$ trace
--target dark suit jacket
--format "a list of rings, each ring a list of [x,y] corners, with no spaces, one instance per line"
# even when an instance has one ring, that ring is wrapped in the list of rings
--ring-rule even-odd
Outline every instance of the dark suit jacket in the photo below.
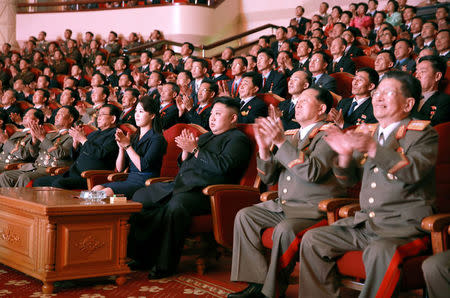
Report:
[[[348,50],[345,54],[344,56],[349,57],[347,58],[362,56],[364,55],[364,53],[362,49],[352,44]]]
[[[239,90],[240,82],[237,87],[237,89],[236,87],[234,91],[233,88],[234,79],[229,79],[231,80],[227,81],[228,89],[230,92],[231,97],[235,98],[239,97]],[[242,79],[241,80],[242,82]]]
[[[298,34],[300,34],[304,35],[306,30],[306,24],[311,21],[310,20],[306,18],[302,17],[301,18],[299,24],[299,26],[297,30]]]
[[[336,80],[332,77],[325,73],[315,82],[313,84],[312,82],[312,86],[317,86],[322,87],[332,92],[336,93]]]
[[[309,64],[310,60],[309,58],[303,63],[302,64],[299,60],[298,65],[298,69],[306,71],[309,71]]]
[[[175,72],[175,70],[174,66],[170,63],[169,64],[165,65],[167,64],[164,64],[161,71],[164,72]]]
[[[175,102],[174,102],[163,108],[160,112],[161,116],[162,124],[164,130],[169,128],[174,125],[178,122],[178,110],[176,106]]]
[[[295,107],[291,100],[286,100],[279,103],[278,107],[282,112],[281,120],[283,124],[284,129],[286,130],[299,128],[300,126],[297,122],[293,121],[295,118]]]
[[[353,100],[353,98],[346,98],[339,101],[336,110],[342,110],[344,121],[344,129],[350,126],[357,125],[364,123],[377,123],[377,121],[373,114],[373,108],[372,103],[370,98],[363,103],[348,116],[347,115]]]
[[[262,87],[260,92],[258,93],[267,93],[270,91],[282,97],[286,97],[287,87],[287,82],[286,77],[282,74],[274,70],[270,72],[269,76],[266,81],[265,85]]]
[[[134,107],[126,113],[120,116],[119,120],[119,124],[128,123],[133,125],[136,126],[135,119],[134,114],[135,116],[135,107]]]
[[[8,116],[6,120],[5,124],[8,123],[15,123],[11,120],[10,116],[12,113],[16,113],[22,116],[22,112],[20,108],[17,104],[18,103],[13,103],[8,109],[4,110],[7,114]]]
[[[216,78],[213,75],[209,78],[215,82],[222,81],[220,80],[225,80],[227,81],[231,79],[225,74],[221,74],[220,76]]]
[[[264,102],[264,101],[257,97],[254,97],[246,104],[242,107],[241,107],[238,120],[238,123],[254,123],[256,118],[261,117],[266,117],[267,115],[267,106]]]
[[[427,120],[431,121],[431,125],[434,126],[438,124],[450,121],[450,97],[448,94],[442,93],[438,91],[434,94],[425,102],[420,111],[418,111],[415,109],[413,110],[412,117],[422,120]]]
[[[355,74],[356,67],[354,63],[351,59],[351,58],[344,56],[342,56],[338,63],[334,64],[334,62],[330,62],[328,66],[328,72],[329,74],[339,72],[345,72],[353,74]]]
[[[146,66],[144,70],[144,66],[142,66],[138,67],[138,72],[143,73],[150,75],[149,65],[146,65],[147,67]]]
[[[75,160],[69,171],[69,176],[75,176],[79,177],[83,171],[90,170],[113,170],[115,166],[115,161],[118,154],[118,148],[115,137],[116,128],[110,128],[105,130],[97,130],[88,135],[87,140],[84,145],[80,145],[77,149],[72,151],[72,159]]]
[[[398,70],[405,71],[412,73],[415,72],[416,64],[414,60],[410,58],[408,58],[401,62],[401,63],[398,61],[395,63],[394,68]]]
[[[273,53],[275,58],[274,60],[276,60],[276,58],[278,54],[278,41],[276,40],[273,42],[272,42],[270,47]]]
[[[190,123],[197,124],[201,126],[207,130],[210,130],[209,123],[209,119],[211,112],[212,108],[212,104],[209,104],[202,109],[200,110],[198,106],[199,105],[195,106],[190,110],[183,114],[181,121],[185,123]]]

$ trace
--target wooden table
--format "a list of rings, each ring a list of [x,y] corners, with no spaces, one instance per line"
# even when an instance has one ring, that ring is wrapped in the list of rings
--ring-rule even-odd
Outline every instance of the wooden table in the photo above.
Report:
[[[52,293],[55,281],[113,275],[118,275],[116,281],[119,286],[126,281],[125,275],[131,271],[126,264],[128,220],[132,213],[139,212],[142,207],[140,203],[131,202],[110,204],[108,200],[106,204],[96,203],[90,205],[76,197],[80,192],[43,187],[41,188],[0,188],[0,262],[4,264],[43,281],[42,291],[47,294]]]

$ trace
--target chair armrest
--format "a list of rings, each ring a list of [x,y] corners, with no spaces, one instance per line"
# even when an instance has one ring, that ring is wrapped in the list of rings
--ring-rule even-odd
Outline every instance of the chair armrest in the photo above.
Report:
[[[107,176],[107,180],[113,182],[121,181],[125,181],[127,179],[128,175],[128,173],[112,173],[114,174],[110,174]]]
[[[70,167],[66,166],[68,167],[60,167],[54,170],[54,175],[59,175],[63,174],[68,171]]]
[[[96,184],[97,185],[109,182],[108,181],[107,177],[111,174],[116,172],[109,170],[89,170],[81,173],[81,177],[87,179],[87,185],[89,190],[93,188]]]
[[[6,164],[4,168],[4,170],[15,170],[20,169],[21,166],[27,163],[13,163],[11,164]]]
[[[260,196],[260,201],[264,202],[267,201],[273,200],[277,198],[278,196],[278,192],[276,191],[269,191],[262,193]]]
[[[426,217],[422,220],[421,227],[425,230],[429,231],[431,234],[433,253],[436,254],[444,251],[448,249],[450,245],[449,237],[450,213],[446,213],[444,214],[438,214]]]
[[[234,220],[237,213],[240,209],[253,205],[259,202],[259,198],[260,194],[258,189],[249,186],[229,185],[222,184],[220,185],[212,185],[203,189],[203,193],[210,196],[211,206],[211,210],[213,221],[213,227],[215,239],[220,245],[228,248],[232,248],[233,242],[233,234]]]
[[[318,206],[319,210],[327,213],[328,224],[332,224],[339,219],[339,209],[343,206],[359,202],[360,201],[356,198],[330,198],[332,199],[327,199],[320,202]]]
[[[159,177],[155,178],[150,178],[146,180],[145,185],[146,186],[150,186],[152,184],[160,182],[170,182],[175,180],[175,178],[173,177]]]
[[[339,211],[339,218],[345,218],[353,216],[357,211],[361,210],[359,203],[355,203],[355,204],[346,205],[340,208]]]

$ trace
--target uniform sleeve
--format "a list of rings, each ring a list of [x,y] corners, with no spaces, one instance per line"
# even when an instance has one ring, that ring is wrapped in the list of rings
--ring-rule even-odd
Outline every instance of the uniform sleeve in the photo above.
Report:
[[[258,155],[257,158],[257,170],[258,174],[263,182],[266,184],[270,184],[271,185],[277,183],[279,174],[280,166],[280,165],[274,158],[272,154],[270,158],[270,159],[266,161],[262,160]]]

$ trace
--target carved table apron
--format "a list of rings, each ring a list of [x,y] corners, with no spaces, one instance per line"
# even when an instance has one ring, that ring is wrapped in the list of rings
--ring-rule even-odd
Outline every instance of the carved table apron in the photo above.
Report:
[[[113,275],[118,275],[116,281],[119,285],[125,282],[125,275],[131,271],[126,264],[128,221],[131,214],[140,211],[142,205],[136,202],[95,204],[86,205],[82,200],[76,198],[79,192],[45,187],[41,188],[0,188],[0,263],[4,264],[43,281],[42,291],[47,294],[53,293],[53,285],[55,281]]]

